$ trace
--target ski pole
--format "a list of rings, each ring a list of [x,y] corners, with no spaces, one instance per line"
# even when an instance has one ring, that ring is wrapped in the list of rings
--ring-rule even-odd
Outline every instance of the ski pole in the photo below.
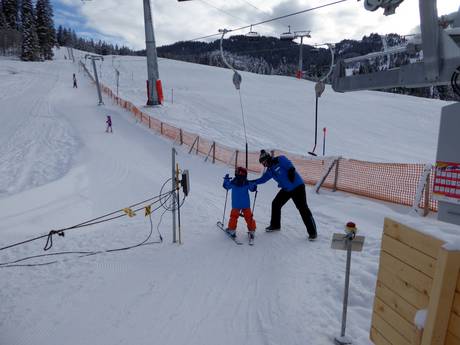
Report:
[[[256,189],[253,203],[252,212],[253,216],[254,214],[254,212],[256,200],[258,191]]]
[[[225,217],[226,207],[228,195],[228,190],[226,190],[226,194],[224,208],[223,216],[222,221],[222,225],[225,226],[224,224],[226,223],[224,223]]]

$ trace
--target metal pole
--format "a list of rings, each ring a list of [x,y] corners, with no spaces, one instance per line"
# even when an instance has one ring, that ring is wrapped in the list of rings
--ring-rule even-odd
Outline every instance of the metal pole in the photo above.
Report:
[[[178,218],[177,216],[178,224],[178,240],[179,244],[182,244],[181,239],[181,228],[180,209],[180,203],[179,190],[179,186],[177,182],[179,179],[179,168],[177,164],[176,166],[176,188],[177,194],[176,192],[177,200],[177,208]]]
[[[173,239],[173,243],[176,243],[176,214],[175,210],[176,206],[176,179],[175,168],[176,164],[175,163],[175,159],[176,151],[174,147],[172,149],[172,195],[173,201],[172,199],[171,205],[173,205],[172,210],[172,223]]]
[[[327,130],[325,126],[323,129],[323,156],[325,155],[325,151],[326,139],[326,130]]]
[[[300,50],[299,57],[299,79],[302,79],[303,61],[303,37],[305,36],[301,36]]]
[[[246,169],[248,169],[248,144],[246,141],[245,147],[245,151],[247,152],[245,152],[246,164]]]
[[[120,74],[118,70],[116,70],[117,82],[117,95],[118,97],[119,89],[119,74]]]
[[[94,58],[91,58],[93,67],[93,71],[94,71],[95,78],[98,94],[99,100],[99,104],[97,105],[102,105],[104,104],[102,98],[99,82],[97,71],[96,67],[95,60]]]
[[[157,59],[157,55],[154,32],[152,15],[151,12],[150,0],[143,0],[144,8],[145,33],[146,41],[147,68],[148,72],[149,94],[147,105],[158,105],[159,103],[158,96],[156,90],[156,83],[159,78],[158,66]]]
[[[353,234],[349,233],[346,240],[347,242],[347,258],[346,267],[345,286],[343,303],[342,324],[341,333],[341,337],[345,336],[346,323],[347,313],[348,300],[349,286],[349,280],[351,265],[351,256],[352,242],[352,238]]]

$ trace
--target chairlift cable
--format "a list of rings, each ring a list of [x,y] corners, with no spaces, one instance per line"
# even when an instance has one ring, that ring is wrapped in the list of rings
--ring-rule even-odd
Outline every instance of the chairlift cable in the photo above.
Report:
[[[265,24],[274,21],[286,18],[297,15],[316,10],[344,2],[349,0],[339,0],[330,3],[318,6],[303,10],[295,12],[281,16],[269,19],[259,22],[229,30],[227,32],[239,31],[240,30],[247,29],[251,27],[251,25],[254,26]],[[220,33],[216,33],[214,34],[208,35],[188,40],[189,41],[194,41],[212,37],[220,35]],[[202,1],[204,0],[199,0]]]

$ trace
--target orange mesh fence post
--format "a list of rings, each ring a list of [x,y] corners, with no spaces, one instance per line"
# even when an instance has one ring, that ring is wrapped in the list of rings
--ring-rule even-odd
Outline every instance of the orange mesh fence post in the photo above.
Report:
[[[164,136],[172,140],[177,140],[177,139],[179,136],[179,128],[176,127],[162,122],[163,128],[163,136]]]
[[[230,148],[226,146],[216,143],[215,148],[215,157],[216,161],[218,161],[227,165],[231,165],[232,163],[231,161],[233,157],[234,153],[234,151]]]

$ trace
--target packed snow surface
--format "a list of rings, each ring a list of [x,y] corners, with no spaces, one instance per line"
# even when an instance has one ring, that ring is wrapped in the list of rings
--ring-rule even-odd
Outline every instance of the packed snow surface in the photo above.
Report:
[[[0,268],[0,344],[47,345],[113,344],[223,345],[246,344],[330,345],[340,332],[346,252],[330,249],[331,234],[342,231],[347,221],[354,221],[365,238],[364,251],[353,254],[348,315],[347,334],[357,345],[371,344],[368,339],[384,217],[408,217],[409,208],[325,190],[316,195],[308,186],[307,197],[318,227],[319,241],[310,242],[297,211],[291,201],[283,208],[281,232],[265,233],[262,229],[268,225],[272,199],[278,190],[273,180],[259,187],[255,210],[258,227],[254,247],[247,246],[244,227],[240,220],[238,235],[245,243],[237,247],[216,225],[216,220],[222,220],[225,196],[221,178],[233,169],[222,165],[213,165],[177,146],[179,167],[190,171],[191,193],[181,208],[181,244],[172,244],[172,214],[161,209],[154,211],[151,241],[159,241],[158,229],[164,241],[124,251],[82,257],[78,254],[45,257],[19,262],[23,264],[58,262],[44,266]],[[171,174],[171,142],[150,132],[104,96],[105,105],[98,107],[95,87],[75,63],[63,58],[67,50],[61,49],[53,62],[30,63],[8,60],[0,60],[0,247],[47,234],[51,230],[71,226],[158,195]],[[327,126],[329,135],[327,153],[367,160],[433,162],[441,102],[374,92],[335,94],[328,87],[320,102],[320,127]],[[165,121],[232,146],[242,145],[242,131],[239,98],[231,83],[231,73],[227,70],[160,59],[160,72],[165,88],[166,104],[159,108],[146,110]],[[251,148],[275,147],[301,153],[311,149],[313,142],[313,84],[285,77],[243,74],[242,98],[246,114],[249,144]],[[55,236],[50,253],[66,251],[100,251],[134,245],[143,241],[151,231],[149,218],[140,211],[136,217],[126,217],[66,232],[65,237]],[[139,105],[144,103],[144,58],[116,57],[113,62],[121,72],[121,95]],[[46,238],[0,251],[0,264],[42,253]],[[110,85],[113,71],[109,57],[102,66],[102,81]],[[105,119],[109,114],[113,121],[113,134],[105,133]],[[72,89],[72,73],[77,75],[79,87]],[[168,94],[174,88],[174,104]]]

